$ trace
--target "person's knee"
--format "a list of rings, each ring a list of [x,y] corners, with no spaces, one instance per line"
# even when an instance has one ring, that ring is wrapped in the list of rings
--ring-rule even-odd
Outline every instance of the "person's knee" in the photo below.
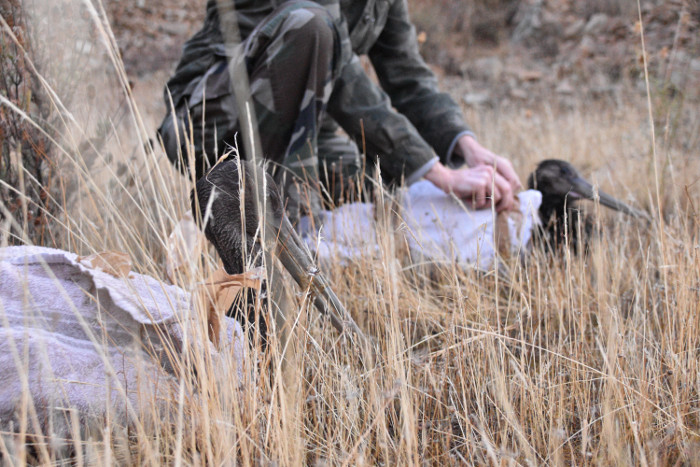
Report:
[[[313,7],[309,8],[300,8],[295,10],[290,13],[286,20],[285,28],[287,29],[285,36],[298,47],[318,53],[332,53],[334,46],[335,32],[332,20],[327,11],[321,7]]]

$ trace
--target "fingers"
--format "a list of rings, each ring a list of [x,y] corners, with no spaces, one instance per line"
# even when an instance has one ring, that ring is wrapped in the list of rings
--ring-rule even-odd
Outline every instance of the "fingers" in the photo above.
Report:
[[[500,184],[495,182],[499,179],[503,180],[503,178],[496,173],[490,166],[488,176],[486,191],[486,199],[483,207],[491,207],[492,203],[497,206],[502,200],[503,196],[501,188],[502,183]]]
[[[500,200],[494,200],[496,210],[499,212],[513,209],[515,206],[514,192],[510,182],[505,177],[498,173],[496,173],[494,177],[494,184],[500,193]]]
[[[488,208],[493,204],[498,212],[512,209],[516,206],[514,195],[515,192],[512,187],[510,182],[502,175],[494,171],[492,167],[488,166],[480,166],[463,172],[464,178],[462,186],[462,190],[455,190],[456,195],[468,200],[474,209],[479,209]]]
[[[507,159],[500,156],[496,156],[497,169],[498,173],[504,177],[506,181],[507,180],[511,187],[513,192],[522,189],[522,185],[518,176],[513,167],[511,162]]]
[[[491,166],[480,166],[475,168],[464,171],[465,178],[463,186],[463,192],[461,197],[471,199],[471,205],[476,209],[482,209],[490,206],[492,202],[498,203],[502,198],[500,187],[494,184],[494,180],[495,172]]]
[[[472,138],[465,137],[464,142],[465,147],[461,149],[467,163],[471,167],[475,168],[481,166],[491,166],[496,165],[497,172],[507,180],[511,186],[512,190],[516,191],[522,188],[522,184],[510,160],[496,154],[482,146]]]
[[[487,196],[487,188],[488,184],[484,183],[486,179],[482,177],[484,181],[478,180],[474,185],[474,190],[472,194],[472,201],[471,203],[474,208],[479,209],[485,207],[488,201]]]
[[[516,205],[514,196],[515,192],[510,182],[502,175],[494,170],[493,166],[482,165],[474,168],[450,171],[445,184],[441,188],[448,193],[452,193],[468,202],[475,209],[489,208],[493,204],[498,211],[513,209]]]
[[[448,193],[453,193],[457,196],[469,202],[476,209],[489,207],[493,202],[498,212],[516,208],[515,193],[522,188],[522,184],[510,161],[503,157],[495,154],[482,146],[471,136],[467,135],[459,139],[456,151],[462,155],[470,168],[466,170],[460,170],[458,174],[452,173],[449,178],[449,183],[435,183]]]
[[[489,197],[491,193],[491,181],[493,174],[493,170],[483,170],[483,168],[478,168],[474,170],[476,191],[478,193],[473,202],[474,207],[478,209],[488,206],[489,201]]]

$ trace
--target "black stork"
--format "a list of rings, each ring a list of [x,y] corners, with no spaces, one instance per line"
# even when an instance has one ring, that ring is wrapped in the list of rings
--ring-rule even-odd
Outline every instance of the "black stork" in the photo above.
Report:
[[[582,217],[584,225],[579,227],[580,214],[576,208],[577,202],[584,199],[593,200],[598,199],[601,205],[637,218],[650,220],[649,215],[628,205],[601,191],[596,192],[590,182],[581,177],[577,170],[568,162],[555,159],[549,159],[540,162],[535,170],[530,175],[527,182],[528,188],[537,190],[542,193],[542,203],[539,209],[539,215],[542,225],[544,236],[550,247],[557,248],[564,244],[567,236],[570,244],[576,251],[578,244],[579,229],[586,237],[582,239],[585,245],[586,240],[594,231],[594,222],[588,217]]]
[[[212,243],[222,260],[226,273],[239,274],[245,271],[247,257],[253,266],[262,266],[265,257],[271,258],[270,253],[277,258],[303,290],[308,288],[313,295],[313,304],[323,314],[329,317],[332,324],[339,332],[349,331],[365,342],[364,335],[330,287],[329,282],[316,267],[311,256],[286,216],[280,191],[272,177],[261,168],[249,162],[236,159],[232,159],[217,164],[204,176],[198,180],[191,194],[192,211],[204,227],[205,236]],[[240,310],[230,310],[237,319],[255,323],[254,310],[249,306],[248,316],[239,316]],[[259,321],[261,335],[265,343],[266,326],[263,320]],[[276,285],[264,283],[262,293],[266,293],[266,289]]]

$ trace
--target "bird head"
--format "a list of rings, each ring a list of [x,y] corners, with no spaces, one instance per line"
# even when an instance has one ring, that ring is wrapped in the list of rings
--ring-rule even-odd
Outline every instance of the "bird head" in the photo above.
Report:
[[[528,188],[540,191],[543,196],[543,207],[549,207],[550,211],[563,212],[565,205],[570,205],[581,199],[593,200],[598,199],[601,205],[635,217],[649,219],[648,214],[636,209],[601,191],[596,192],[591,183],[584,179],[570,163],[555,159],[548,159],[539,163],[535,171],[531,173],[528,179]]]

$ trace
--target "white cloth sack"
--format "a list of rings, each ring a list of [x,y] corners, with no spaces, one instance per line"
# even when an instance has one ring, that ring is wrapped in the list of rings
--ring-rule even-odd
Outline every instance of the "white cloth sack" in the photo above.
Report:
[[[188,328],[196,324],[191,295],[176,286],[167,285],[149,276],[133,273],[125,278],[114,277],[98,269],[91,269],[78,262],[75,254],[59,250],[36,247],[9,247],[0,250],[0,398],[0,430],[17,429],[17,416],[27,397],[31,400],[40,420],[45,435],[49,429],[59,438],[70,439],[69,410],[77,411],[81,424],[105,418],[109,409],[111,419],[123,423],[145,411],[152,413],[173,403],[181,374],[173,366],[169,355],[179,355],[187,344],[209,352],[215,365],[227,351],[238,362],[232,376],[241,379],[245,344],[241,328],[235,320],[227,318],[219,350],[195,337],[206,333],[189,332]]]
[[[463,266],[473,266],[484,270],[492,268],[497,249],[494,244],[494,231],[495,219],[491,209],[473,210],[466,207],[462,201],[445,193],[426,180],[413,184],[401,194],[401,216],[405,225],[398,231],[405,236],[413,260],[436,263],[455,262]],[[374,205],[366,203],[350,203],[332,211],[323,211],[317,218],[321,225],[319,230],[313,230],[310,218],[302,218],[298,228],[303,239],[322,265],[328,265],[338,261],[341,265],[359,261],[364,257],[377,257],[378,251]],[[509,217],[508,226],[511,254],[523,254],[527,252],[534,227],[539,224],[538,210],[543,199],[540,191],[528,190],[518,194],[519,209],[522,214],[520,223]]]

